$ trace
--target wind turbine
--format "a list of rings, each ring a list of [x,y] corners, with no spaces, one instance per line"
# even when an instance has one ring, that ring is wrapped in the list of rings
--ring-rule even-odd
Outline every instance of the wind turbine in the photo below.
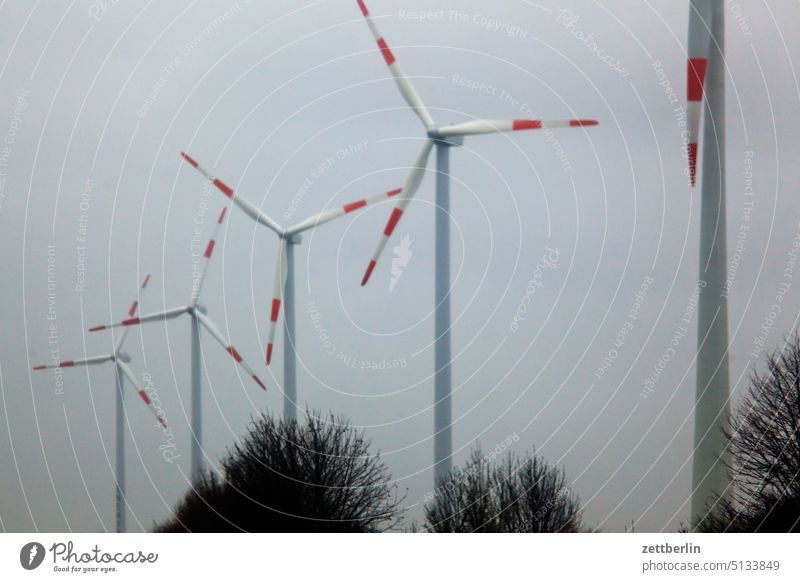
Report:
[[[581,119],[550,121],[533,119],[491,120],[476,120],[450,125],[437,125],[408,78],[401,68],[363,0],[356,0],[400,92],[406,102],[423,123],[427,138],[414,165],[408,175],[401,195],[389,218],[376,250],[366,269],[361,285],[368,282],[387,243],[408,205],[420,186],[431,150],[436,147],[437,173],[436,177],[435,256],[436,273],[435,280],[434,407],[434,477],[436,483],[448,475],[452,468],[451,354],[450,271],[449,222],[450,174],[449,163],[450,147],[463,145],[464,136],[524,130],[590,126],[597,125],[598,121]]]
[[[713,503],[727,492],[729,479],[726,469],[727,443],[720,424],[728,418],[730,386],[728,358],[728,313],[726,288],[727,260],[725,186],[725,71],[724,48],[724,6],[722,0],[691,0],[689,13],[687,85],[689,132],[688,159],[692,187],[695,182],[701,110],[703,121],[702,146],[700,247],[699,279],[706,282],[698,300],[698,335],[693,466],[693,487],[691,507],[693,528],[700,524]]]
[[[394,197],[401,193],[402,189],[395,189],[373,197],[362,199],[329,209],[309,217],[293,226],[284,228],[257,207],[242,197],[223,181],[213,175],[185,152],[181,152],[181,156],[217,188],[243,210],[245,214],[277,235],[279,239],[279,252],[276,270],[273,295],[269,317],[270,321],[266,351],[266,364],[270,365],[279,315],[283,304],[285,315],[284,340],[284,415],[287,420],[295,420],[297,416],[296,367],[295,307],[294,274],[294,247],[302,242],[301,233],[345,215],[368,206]]]
[[[192,437],[191,458],[191,475],[192,483],[196,483],[201,476],[203,467],[202,446],[201,358],[200,339],[200,327],[204,328],[264,391],[267,388],[234,347],[206,314],[206,309],[199,304],[200,294],[214,248],[218,232],[226,214],[227,207],[223,207],[204,252],[199,274],[193,286],[190,298],[190,302],[186,305],[141,316],[134,316],[117,323],[89,328],[91,332],[120,327],[126,327],[150,322],[171,320],[185,314],[190,317],[191,351],[191,424]]]
[[[78,360],[63,360],[53,365],[40,365],[33,367],[33,370],[42,370],[103,364],[111,361],[115,367],[116,390],[115,413],[116,429],[115,442],[116,446],[115,459],[115,511],[116,531],[120,533],[126,531],[125,482],[125,422],[124,399],[124,380],[127,379],[143,401],[151,410],[162,427],[167,428],[164,420],[154,408],[146,392],[139,383],[128,365],[130,358],[122,349],[128,331],[126,328],[118,338],[110,354],[100,355]],[[140,303],[138,299],[133,301],[128,311],[128,317],[134,316]],[[140,289],[143,293],[151,278],[148,274],[141,285]]]

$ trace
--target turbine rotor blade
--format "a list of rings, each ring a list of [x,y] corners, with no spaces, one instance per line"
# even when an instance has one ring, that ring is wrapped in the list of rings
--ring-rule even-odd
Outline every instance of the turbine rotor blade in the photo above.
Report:
[[[269,366],[271,361],[278,320],[284,293],[284,289],[288,265],[287,260],[286,239],[281,239],[277,263],[270,314],[270,319],[266,352],[266,365]]]
[[[364,0],[357,0],[362,13],[370,29],[401,94],[406,102],[422,121],[426,128],[430,128],[434,125],[434,121],[412,84],[410,80],[397,62],[391,50],[383,37],[379,31],[376,24],[367,7]]]
[[[428,157],[433,146],[433,140],[427,139],[413,167],[409,172],[398,201],[391,213],[381,238],[362,279],[361,285],[364,286],[369,280],[388,241],[396,227],[406,208],[420,187],[426,169]]]
[[[688,159],[690,180],[693,187],[696,183],[698,148],[702,107],[705,94],[704,86],[708,56],[711,46],[711,2],[707,0],[691,0],[689,10],[687,78],[687,125],[688,139],[686,155]]]
[[[526,130],[595,126],[599,124],[596,120],[586,119],[556,120],[521,119],[513,120],[475,120],[443,127],[437,129],[437,133],[442,136],[462,136]]]
[[[116,365],[137,392],[139,396],[155,416],[162,428],[167,429],[167,425],[164,419],[153,405],[150,398],[147,393],[138,382],[130,367],[125,363],[117,359]]]
[[[140,286],[139,295],[132,303],[127,313],[128,317],[133,317],[135,316],[139,306],[139,298],[144,292],[150,280],[151,277],[148,273]],[[127,335],[129,327],[125,327],[119,337],[115,345],[114,352],[116,355],[120,351]]]
[[[199,311],[195,310],[194,314],[197,320],[211,335],[228,353],[246,372],[264,391],[266,387],[252,369],[243,359],[237,350],[230,344],[222,333],[215,325],[209,317]]]
[[[104,325],[95,326],[89,329],[90,332],[94,332],[113,328],[124,327],[155,321],[159,321],[172,319],[190,310],[191,306],[184,306],[155,313],[140,317],[138,316],[126,319],[120,322]]]
[[[192,166],[208,179],[218,189],[244,211],[249,216],[257,222],[269,228],[281,237],[284,234],[281,226],[275,221],[257,207],[242,197],[223,181],[213,175],[204,168],[195,160],[185,152],[181,152],[181,156]]]
[[[99,364],[114,360],[115,356],[114,354],[110,354],[106,355],[96,356],[78,360],[61,360],[58,364],[38,365],[31,369],[36,370],[54,369],[81,366],[86,366]]]
[[[382,201],[393,198],[402,192],[402,188],[398,188],[376,196],[359,200],[333,208],[329,209],[305,219],[296,225],[287,229],[286,233],[288,237],[316,227],[342,216]]]
[[[193,285],[191,296],[192,305],[197,305],[208,268],[216,243],[219,230],[224,220],[228,207],[224,206],[215,224],[210,238],[204,251],[199,273],[197,279]]]

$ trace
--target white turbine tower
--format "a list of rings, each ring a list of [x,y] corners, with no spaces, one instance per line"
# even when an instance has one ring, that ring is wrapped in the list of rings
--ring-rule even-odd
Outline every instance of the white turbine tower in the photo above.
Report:
[[[728,419],[730,386],[728,358],[728,312],[725,286],[727,252],[726,235],[725,174],[725,72],[724,49],[724,0],[692,0],[690,4],[687,81],[689,132],[688,158],[691,183],[695,184],[701,109],[703,122],[702,138],[700,251],[699,278],[707,283],[700,293],[698,311],[698,337],[693,466],[693,487],[691,507],[691,520],[694,527],[700,523],[716,499],[726,494],[729,483],[725,460],[728,446],[721,425]]]
[[[199,303],[200,294],[214,248],[217,234],[226,214],[227,207],[222,209],[204,253],[201,268],[193,287],[189,304],[174,308],[137,317],[131,317],[117,323],[92,327],[89,331],[97,331],[119,327],[125,327],[150,322],[170,320],[187,313],[190,318],[191,348],[191,426],[192,436],[191,459],[191,481],[195,484],[202,473],[203,465],[202,438],[201,359],[202,355],[200,345],[200,327],[204,328],[226,351],[262,389],[267,390],[264,384],[208,316],[205,309]]]
[[[296,364],[296,338],[295,334],[294,247],[301,243],[301,233],[375,203],[381,202],[401,194],[401,189],[397,189],[369,198],[362,199],[329,209],[304,219],[296,225],[284,228],[257,207],[243,198],[224,182],[213,175],[185,152],[181,152],[181,156],[250,217],[258,223],[267,227],[279,237],[279,251],[274,284],[274,289],[269,316],[270,323],[266,351],[266,364],[270,365],[279,315],[283,304],[285,316],[284,337],[284,417],[288,420],[297,419]]]
[[[513,131],[588,126],[597,125],[597,121],[579,119],[548,121],[533,119],[493,120],[477,120],[442,126],[436,124],[380,32],[364,1],[356,0],[403,98],[423,123],[427,137],[414,166],[408,176],[397,204],[393,210],[374,254],[362,279],[362,286],[368,282],[387,243],[405,210],[421,184],[429,155],[435,145],[437,154],[435,237],[435,263],[436,267],[434,304],[435,308],[434,381],[434,477],[436,484],[449,473],[452,467],[451,350],[450,276],[449,217],[450,178],[449,161],[450,147],[462,145],[464,136]]]
[[[124,379],[128,380],[145,404],[149,406],[162,427],[166,428],[165,421],[152,406],[150,399],[135,377],[128,364],[130,358],[122,349],[127,333],[127,328],[119,336],[113,347],[113,351],[109,354],[95,356],[79,360],[63,360],[54,365],[40,365],[33,367],[33,370],[40,370],[81,366],[88,366],[112,362],[115,367],[116,390],[115,411],[115,443],[116,447],[115,458],[115,523],[117,532],[124,532],[126,528],[125,481],[125,426],[124,393]],[[139,306],[139,302],[136,298],[127,312],[129,317],[134,316]],[[141,285],[140,290],[144,291],[148,284],[150,278],[148,274]]]

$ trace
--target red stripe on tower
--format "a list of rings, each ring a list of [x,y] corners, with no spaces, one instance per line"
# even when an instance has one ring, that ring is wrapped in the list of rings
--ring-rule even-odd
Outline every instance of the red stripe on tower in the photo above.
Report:
[[[535,129],[539,129],[543,126],[541,120],[514,120],[512,126],[512,130],[516,131],[518,130]]]
[[[387,223],[384,233],[387,237],[391,235],[400,219],[403,213],[402,209],[395,207]]]
[[[380,38],[377,43],[386,62],[388,66],[393,65],[396,60],[391,50],[384,39]]]
[[[217,178],[213,179],[213,184],[225,194],[229,198],[233,196],[234,192],[229,186]]]
[[[688,58],[687,75],[687,99],[690,101],[700,101],[703,99],[705,72],[706,74],[707,59],[703,58]]]
[[[266,361],[267,365],[269,365],[271,361],[272,354],[273,348],[273,344],[269,343],[267,347],[266,356]]]
[[[344,212],[347,213],[354,211],[367,205],[367,201],[362,199],[358,201],[347,204],[343,206]]]
[[[363,0],[357,0],[359,6],[361,10],[364,17],[367,17],[369,14],[367,7],[364,2]]]
[[[278,318],[279,310],[280,312],[281,299],[275,297],[272,302],[270,320],[272,322],[276,322]]]

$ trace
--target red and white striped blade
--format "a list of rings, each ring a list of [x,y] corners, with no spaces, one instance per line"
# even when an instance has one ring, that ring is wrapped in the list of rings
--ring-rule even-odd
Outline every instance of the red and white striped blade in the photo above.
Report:
[[[138,310],[140,303],[139,303],[142,295],[147,287],[151,277],[147,274],[140,286],[139,293],[136,299],[132,303],[127,313],[128,317],[134,317]],[[119,337],[115,345],[114,354],[119,353],[127,335],[129,327],[125,327]]]
[[[212,234],[208,242],[203,254],[199,271],[198,276],[193,285],[191,296],[192,304],[195,305],[198,303],[203,284],[207,273],[208,268],[216,243],[220,228],[225,218],[228,207],[224,206],[221,211],[213,228]]]
[[[94,332],[113,328],[124,327],[155,321],[161,321],[171,319],[187,312],[191,307],[185,306],[142,316],[136,316],[111,324],[95,326],[89,329],[90,332]]]
[[[31,368],[34,370],[40,370],[64,368],[70,367],[94,365],[104,363],[113,360],[115,356],[112,354],[107,354],[109,355],[96,356],[78,360],[61,360],[58,364],[38,365]]]
[[[243,198],[224,182],[218,178],[214,176],[194,159],[185,152],[181,152],[181,156],[192,166],[208,179],[218,189],[230,199],[249,216],[257,222],[266,226],[279,235],[283,235],[283,228],[275,221],[257,207]]]
[[[687,80],[687,130],[688,134],[687,153],[691,185],[694,186],[696,182],[701,113],[705,92],[705,80],[708,57],[711,46],[711,0],[691,0],[689,10]]]
[[[593,126],[598,124],[597,120],[586,119],[554,120],[521,119],[513,120],[476,120],[443,127],[438,129],[438,133],[443,136],[462,136],[494,133],[527,130]]]
[[[198,311],[194,311],[196,319],[227,352],[246,372],[263,390],[266,390],[266,386],[259,378],[252,369],[243,359],[239,353],[229,342],[208,316]]]
[[[379,202],[394,198],[402,192],[402,188],[398,188],[379,195],[351,202],[322,212],[307,218],[296,225],[287,229],[287,237],[316,227],[342,216]]]
[[[361,286],[366,285],[370,278],[387,243],[409,203],[416,193],[420,186],[426,169],[428,157],[433,146],[433,141],[427,139],[415,163],[408,175],[396,206],[391,213],[375,252],[369,263],[362,279]]]
[[[374,19],[363,0],[357,0],[362,13],[365,18],[386,63],[390,70],[402,96],[406,102],[418,116],[426,127],[429,128],[433,126],[434,122],[431,116],[409,79],[400,66],[384,38],[379,31]]]
[[[286,240],[281,238],[277,262],[273,293],[269,319],[270,319],[268,337],[268,341],[266,351],[266,365],[269,366],[271,361],[272,355],[280,312],[284,294],[284,288],[288,266],[287,261]]]
[[[155,416],[162,428],[166,429],[167,425],[165,419],[153,405],[150,398],[134,376],[133,372],[127,364],[117,359],[116,364],[119,369],[137,392],[139,396]]]

